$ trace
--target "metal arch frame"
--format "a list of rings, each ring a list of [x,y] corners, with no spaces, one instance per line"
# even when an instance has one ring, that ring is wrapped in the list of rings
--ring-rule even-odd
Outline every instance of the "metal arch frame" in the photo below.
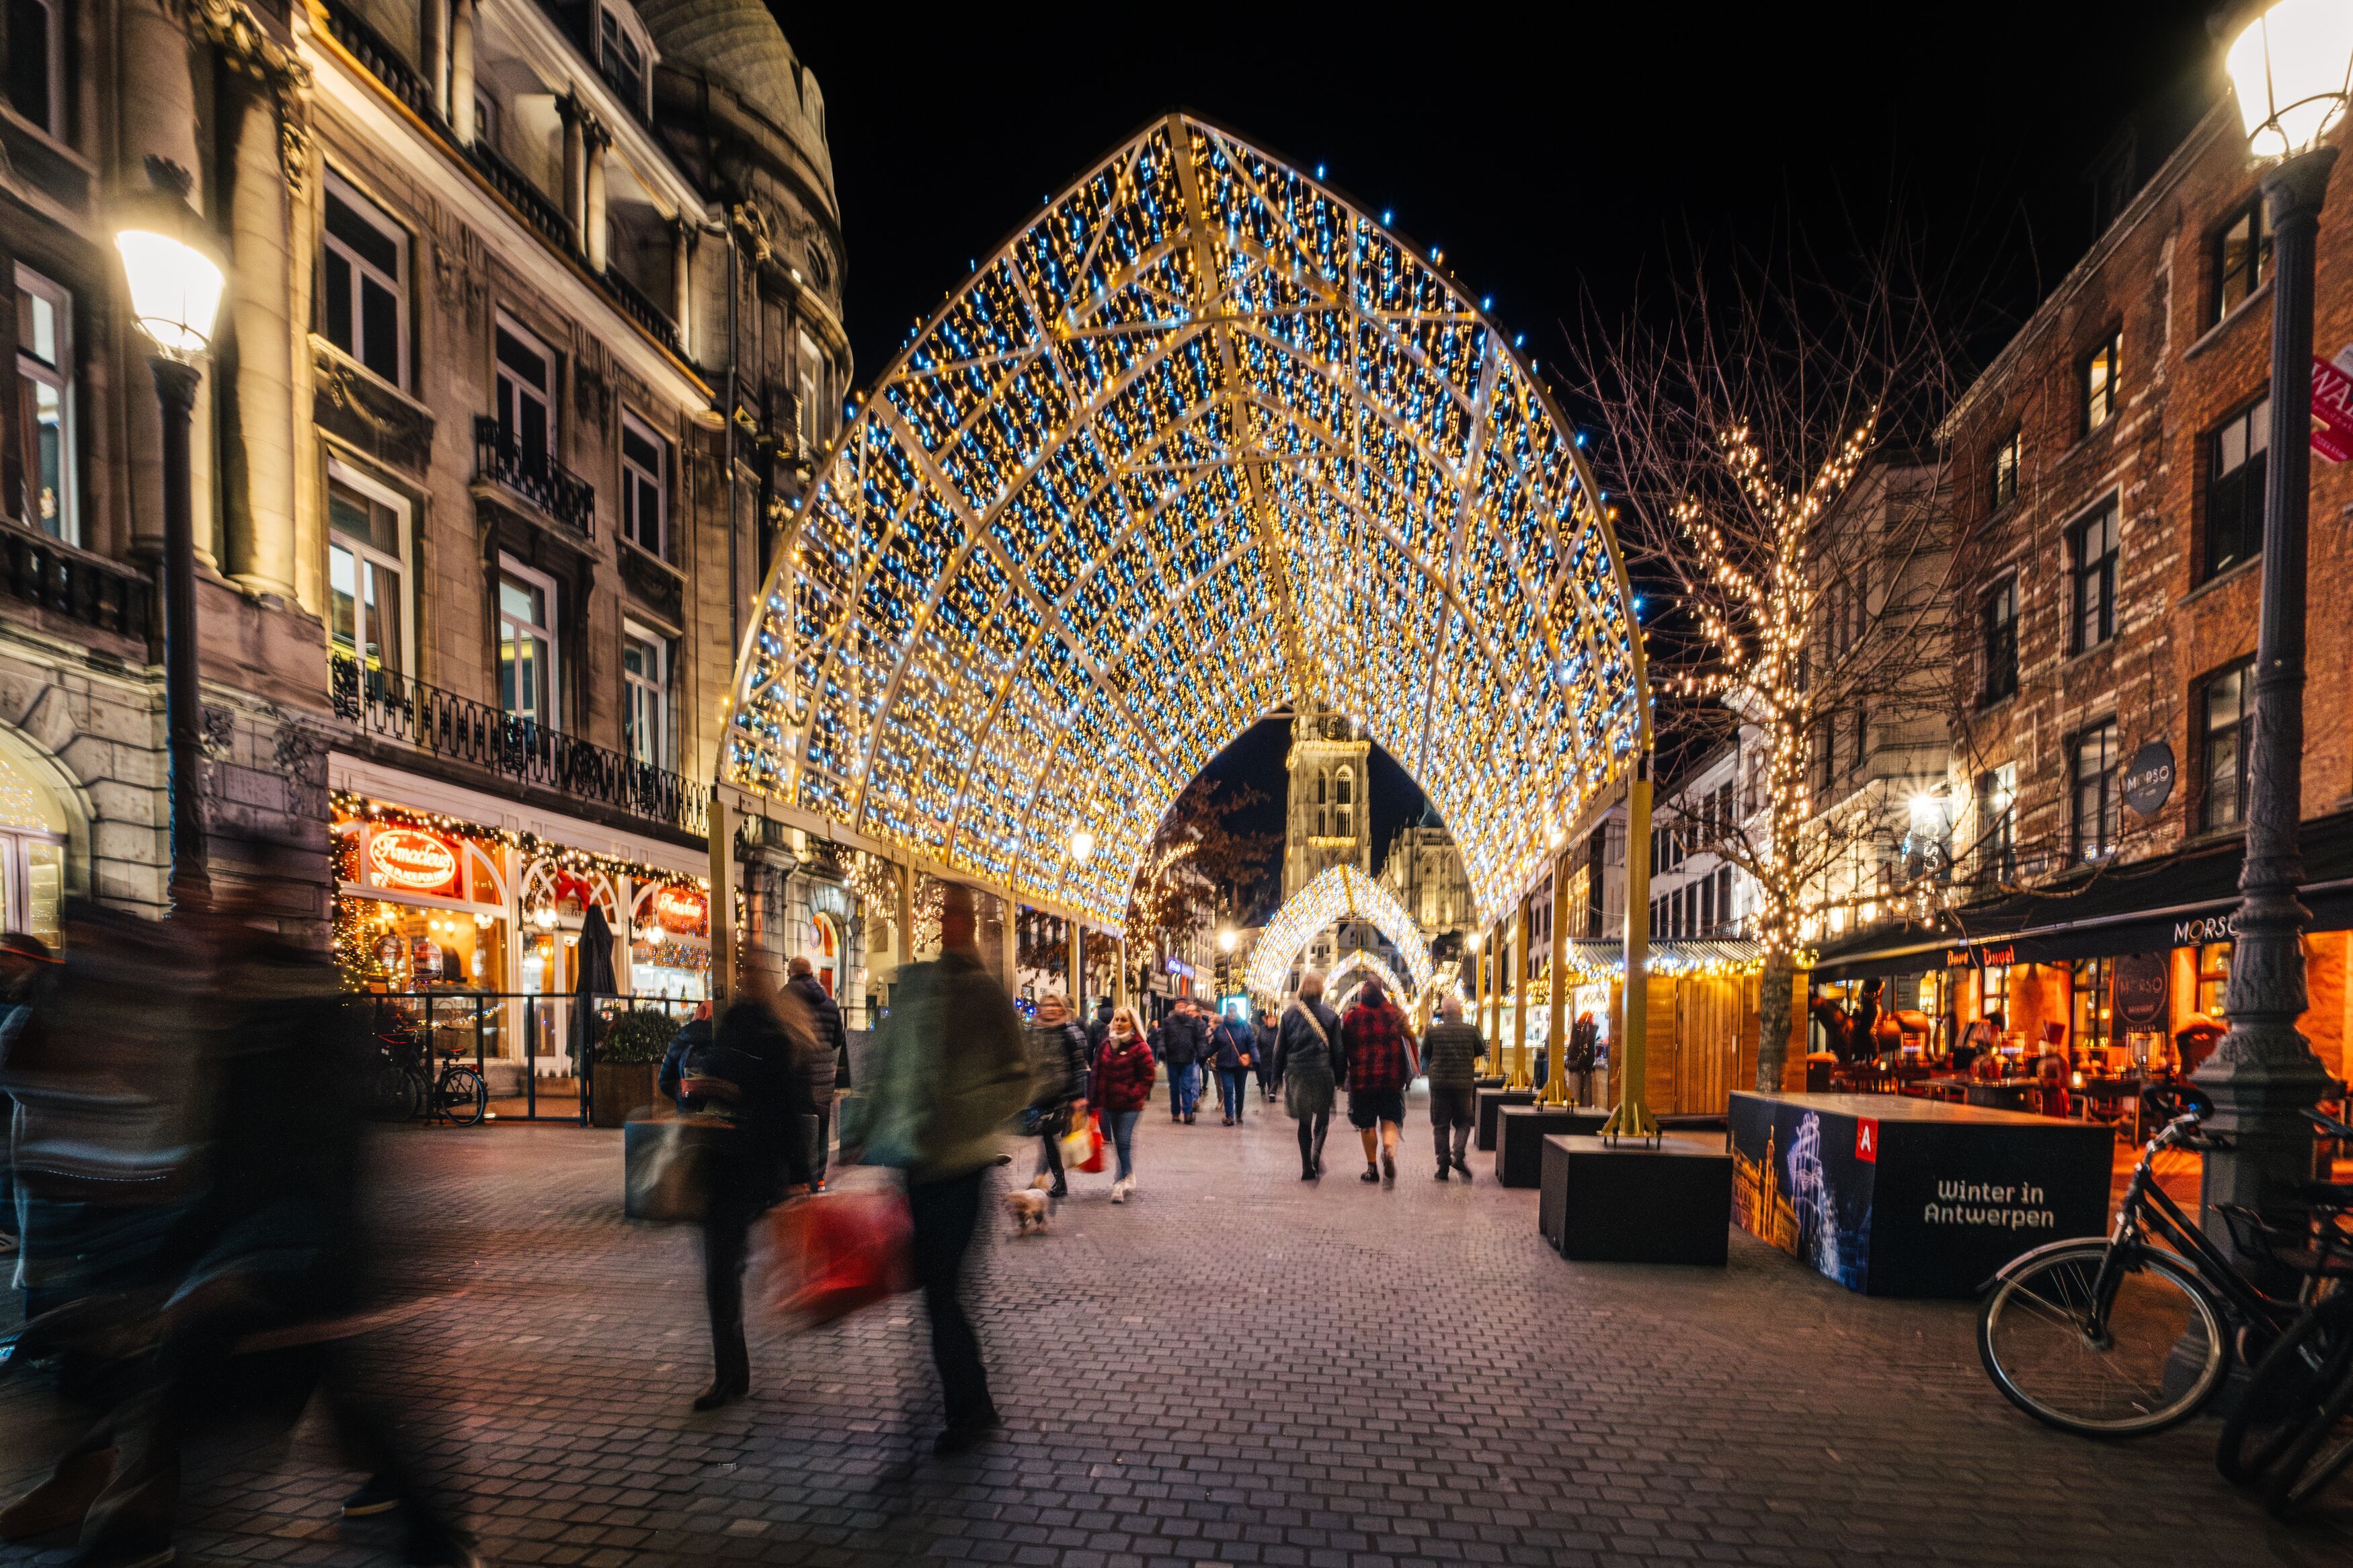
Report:
[[[1414,993],[1427,985],[1436,970],[1418,922],[1388,889],[1351,864],[1330,865],[1286,900],[1263,929],[1245,973],[1245,988],[1266,997],[1281,997],[1292,966],[1314,938],[1340,917],[1368,921],[1396,946],[1405,960]],[[1336,888],[1342,900],[1338,912],[1299,930],[1293,939],[1277,941],[1276,935],[1288,917],[1328,900]],[[1401,1001],[1409,988],[1397,986]]]
[[[877,647],[892,659],[889,679],[878,690],[867,676],[828,699],[827,674],[862,619],[860,606],[871,585],[872,560],[849,563],[822,591],[830,598],[818,648],[797,647],[790,622],[799,611],[797,555],[809,511],[797,510],[788,547],[779,552],[746,628],[730,708],[751,706],[756,652],[771,634],[781,649],[761,687],[764,710],[783,713],[790,726],[776,742],[754,739],[731,721],[722,740],[719,774],[723,787],[757,814],[803,821],[838,838],[882,847],[902,862],[937,863],[961,879],[996,887],[997,879],[960,864],[959,840],[971,825],[959,797],[932,822],[940,845],[902,840],[890,824],[868,822],[865,778],[844,778],[832,767],[819,774],[847,796],[855,791],[854,825],[804,805],[810,780],[809,743],[828,711],[856,722],[836,741],[842,756],[869,776],[890,735],[900,684],[961,563],[980,549],[1014,588],[992,611],[1012,603],[1035,610],[1047,602],[1029,567],[985,536],[1017,498],[1040,499],[1033,485],[1076,437],[1091,433],[1102,478],[1085,486],[1077,505],[1093,507],[1127,475],[1154,465],[1138,463],[1180,434],[1209,426],[1208,456],[1184,468],[1238,468],[1247,481],[1245,528],[1194,510],[1193,487],[1178,481],[1171,498],[1194,539],[1224,546],[1192,581],[1226,578],[1244,540],[1259,541],[1261,571],[1290,570],[1292,557],[1268,513],[1255,478],[1260,468],[1293,468],[1332,502],[1360,539],[1380,539],[1426,584],[1409,611],[1433,641],[1458,617],[1472,636],[1452,641],[1453,662],[1470,676],[1452,684],[1493,708],[1493,739],[1567,796],[1537,802],[1522,832],[1465,820],[1489,868],[1480,902],[1490,905],[1545,864],[1545,823],[1587,813],[1610,784],[1632,773],[1651,747],[1645,662],[1624,562],[1604,500],[1559,410],[1501,329],[1401,236],[1324,181],[1308,179],[1296,166],[1197,116],[1180,115],[1147,125],[1093,164],[1048,205],[1048,218],[1023,225],[990,253],[990,267],[974,268],[975,281],[937,308],[885,370],[866,411],[836,438],[823,460],[846,537],[902,538],[934,506],[964,530],[931,576],[922,607],[905,612],[906,633]],[[1021,638],[1021,653],[987,695],[987,721],[963,752],[976,767],[1001,771],[1002,752],[994,750],[1011,686],[1047,636],[1060,642],[1083,675],[1063,725],[1067,734],[1093,709],[1085,734],[1127,735],[1148,746],[1152,731],[1113,688],[1122,685],[1091,653],[1086,632],[1069,624],[1066,607],[1081,584],[1100,577],[1103,563],[1154,526],[1165,503],[1137,512],[1113,499],[1119,520],[1098,550],[1073,563],[1074,584],[1051,603],[1052,626]],[[987,473],[994,488],[979,506],[930,458],[946,454],[969,462],[972,451],[951,443],[982,426],[997,402],[958,383],[972,377],[1000,393],[1027,375],[1040,359],[1048,365],[1035,383],[1041,396],[1049,384],[1070,404],[1066,414],[1015,426],[1015,439],[1033,447],[1018,466]],[[1377,453],[1367,456],[1364,437],[1376,428],[1390,436],[1455,485],[1452,526],[1444,535],[1442,567],[1424,548],[1408,548],[1392,517],[1347,488],[1352,476],[1383,486],[1388,474]],[[1343,327],[1329,340],[1333,410],[1347,416],[1326,430],[1317,404],[1296,404],[1276,398],[1236,351],[1245,336],[1268,353],[1289,355],[1303,376],[1313,367],[1315,339],[1263,330],[1261,323],[1323,314],[1343,318]],[[1079,907],[1096,928],[1118,930],[1121,918],[1074,884],[1074,865],[1035,865],[1037,835],[1016,833],[1008,841],[991,833],[986,856],[1011,859],[1006,889],[1041,908]],[[1564,635],[1598,663],[1623,654],[1624,685],[1635,698],[1631,717],[1589,674],[1577,687],[1565,684],[1555,668],[1541,704],[1519,700],[1531,683],[1505,663],[1504,641],[1538,636],[1554,661],[1565,659]],[[1419,698],[1419,711],[1363,715],[1369,730],[1390,731],[1425,779],[1435,765],[1431,731],[1444,711],[1436,667],[1411,690],[1384,691],[1396,681],[1367,665],[1345,673],[1366,698]],[[1084,283],[1131,203],[1151,200],[1163,229],[1093,290],[1073,294],[1051,318],[1039,309],[1030,273]],[[1502,619],[1472,613],[1454,584],[1474,541],[1501,540],[1510,595]],[[1600,724],[1611,742],[1599,759],[1556,763],[1540,742],[1550,720],[1572,716],[1578,695],[1596,692]],[[1020,336],[1018,342],[972,342],[965,355],[941,357],[939,333],[985,284],[1004,309],[981,324]],[[1147,340],[1133,360],[1097,384],[1082,380],[1086,366],[1058,351],[1082,336],[1121,336]],[[1417,327],[1426,322],[1483,336],[1474,385],[1459,386]],[[1219,232],[1201,185],[1208,161],[1220,160],[1221,194],[1268,237],[1263,246],[1245,226],[1224,226],[1229,269],[1217,275],[1203,263]],[[1039,224],[1066,217],[1074,200],[1088,202],[1088,232],[1075,268],[1031,249]],[[1527,455],[1511,467],[1512,500],[1502,511],[1481,508],[1481,476],[1496,437],[1515,427],[1505,439],[1526,444]],[[867,477],[888,461],[909,476],[909,489],[890,516],[860,519]],[[1361,307],[1366,287],[1358,273],[1377,252],[1404,299],[1431,300],[1433,309],[1383,310]],[[1173,364],[1205,339],[1222,385],[1197,398],[1167,380]],[[1330,452],[1270,450],[1250,418],[1254,411],[1332,440]],[[790,801],[759,795],[739,784],[750,764],[727,765],[739,745],[762,755],[791,790]],[[1064,328],[1072,307],[1088,300],[1157,305],[1132,320]],[[1303,299],[1284,308],[1240,308],[1237,298],[1271,276],[1280,283],[1286,267]],[[1006,798],[1025,801],[1034,813],[1052,768],[1051,757],[1007,778]],[[1104,416],[1139,387],[1147,394],[1123,411],[1133,426],[1153,432],[1147,446],[1109,438]],[[1177,300],[1151,275],[1182,254],[1195,259],[1190,295]],[[1607,587],[1590,566],[1572,566],[1584,525],[1598,529],[1609,572]],[[1150,827],[1143,811],[1131,808],[1121,823],[1097,825],[1107,849],[1117,829],[1134,828],[1127,858],[1140,856]],[[1461,423],[1460,452],[1442,421],[1413,410],[1416,392],[1444,397]],[[1554,559],[1532,582],[1516,541],[1533,530],[1545,537]],[[1399,392],[1378,390],[1367,375],[1384,369],[1422,375]],[[1312,684],[1316,668],[1301,654],[1285,657],[1294,690]],[[892,399],[889,387],[945,382],[934,402],[922,395]],[[1148,192],[1134,170],[1147,150],[1171,165],[1155,171]],[[1468,791],[1474,782],[1457,761],[1447,771],[1464,774],[1431,784]],[[1297,214],[1320,212],[1330,227],[1302,226]],[[1155,604],[1139,621],[1161,622],[1166,606]],[[868,442],[889,442],[895,456],[868,450]],[[1149,632],[1139,630],[1122,639],[1124,652]],[[1327,284],[1321,267],[1328,260],[1340,276]],[[927,429],[941,444],[926,450],[921,437]],[[1185,199],[1176,205],[1165,200],[1172,184]],[[913,360],[926,350],[934,361],[918,368]],[[950,700],[972,698],[960,688],[950,688]],[[1271,184],[1261,175],[1269,169],[1283,177]],[[1236,731],[1251,718],[1236,710]],[[1515,412],[1499,402],[1507,388]],[[1062,710],[1059,697],[1040,711]],[[1050,493],[1050,509],[1068,498]]]
[[[1325,993],[1334,999],[1331,1005],[1337,1007],[1342,977],[1360,970],[1366,973],[1366,978],[1379,980],[1400,1007],[1410,1011],[1418,1000],[1418,994],[1412,993],[1378,956],[1359,948],[1340,960],[1325,976]]]

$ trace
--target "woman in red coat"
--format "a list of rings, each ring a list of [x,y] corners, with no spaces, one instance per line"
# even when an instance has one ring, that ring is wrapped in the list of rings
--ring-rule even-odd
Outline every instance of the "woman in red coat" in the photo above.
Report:
[[[1134,1128],[1147,1101],[1156,1076],[1156,1060],[1132,1012],[1124,1006],[1115,1010],[1094,1063],[1092,1085],[1096,1102],[1103,1113],[1105,1129],[1111,1135],[1117,1152],[1117,1173],[1112,1191],[1112,1201],[1123,1204],[1136,1186],[1133,1172],[1133,1140]]]

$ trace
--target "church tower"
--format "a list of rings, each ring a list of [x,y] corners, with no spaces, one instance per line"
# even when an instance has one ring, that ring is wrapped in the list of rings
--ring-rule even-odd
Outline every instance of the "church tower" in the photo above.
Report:
[[[1282,889],[1285,901],[1331,865],[1347,863],[1370,875],[1370,818],[1367,784],[1369,743],[1354,720],[1328,710],[1303,706],[1293,721],[1293,739],[1287,760],[1288,791]]]

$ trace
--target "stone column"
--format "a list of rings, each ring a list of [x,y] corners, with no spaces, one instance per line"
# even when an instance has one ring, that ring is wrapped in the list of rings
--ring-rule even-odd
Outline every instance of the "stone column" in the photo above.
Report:
[[[283,165],[279,104],[267,85],[243,77],[227,79],[224,102],[233,128],[232,169],[227,214],[232,245],[228,308],[230,331],[216,363],[227,387],[223,430],[225,569],[248,592],[291,598],[295,593],[294,449],[297,438],[292,384],[288,190]]]
[[[672,220],[672,317],[681,347],[690,360],[693,357],[693,336],[691,330],[691,251],[692,229],[687,218],[682,215]]]
[[[746,928],[743,948],[743,970],[747,989],[756,992],[781,988],[786,977],[786,951],[789,942],[788,879],[798,864],[791,856],[774,849],[755,848],[746,856],[744,866]]]
[[[460,146],[471,146],[479,131],[475,121],[475,45],[478,0],[449,0],[448,85],[448,118],[453,136]]]
[[[201,170],[190,37],[161,0],[121,0],[116,33],[122,80],[139,85],[121,97],[121,159],[116,174],[117,188],[126,195],[145,195],[157,190],[145,162],[157,157],[195,177]],[[161,416],[144,364],[149,344],[125,317],[118,340],[125,368],[118,382],[123,388],[133,551],[149,558],[162,554],[164,527]],[[193,527],[195,554],[200,566],[213,567],[212,401],[208,376],[195,396],[190,436]],[[185,198],[200,216],[206,211],[206,191],[193,182]]]
[[[607,265],[606,158],[611,141],[611,133],[592,117],[586,117],[583,130],[586,157],[583,212],[583,249],[590,269],[602,274]]]
[[[585,116],[576,98],[568,93],[556,100],[563,125],[563,210],[570,233],[571,244],[575,253],[585,250],[585,192],[586,153]]]

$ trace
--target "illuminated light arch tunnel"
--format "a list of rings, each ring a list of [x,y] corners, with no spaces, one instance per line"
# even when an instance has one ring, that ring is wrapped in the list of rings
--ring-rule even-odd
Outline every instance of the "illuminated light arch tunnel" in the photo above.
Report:
[[[739,806],[1116,931],[1150,837],[1180,789],[1255,720],[1310,701],[1352,716],[1417,779],[1456,837],[1478,905],[1491,918],[1541,870],[1547,854],[1649,744],[1641,653],[1617,542],[1574,435],[1504,331],[1437,263],[1314,178],[1198,118],[1155,120],[1065,190],[968,276],[876,380],[828,453],[761,595],[739,660],[716,778]]]

